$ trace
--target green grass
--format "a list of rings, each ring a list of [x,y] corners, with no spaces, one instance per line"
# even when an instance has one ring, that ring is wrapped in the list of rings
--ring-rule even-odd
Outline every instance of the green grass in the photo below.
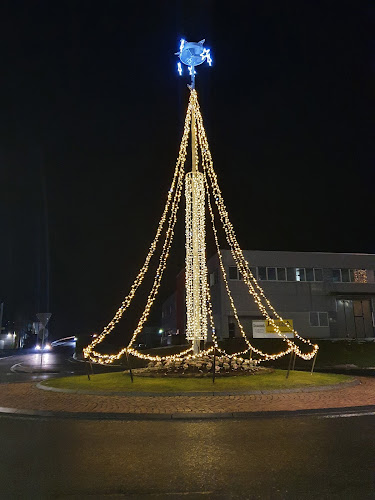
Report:
[[[276,370],[272,373],[267,373],[247,376],[242,375],[229,377],[217,378],[214,385],[211,378],[155,378],[135,376],[132,384],[128,373],[118,372],[92,375],[90,382],[86,376],[76,376],[52,379],[42,383],[44,385],[57,388],[80,390],[89,390],[127,392],[157,392],[161,393],[209,391],[243,391],[284,389],[319,386],[341,383],[353,380],[353,378],[345,375],[315,373],[312,375],[308,372],[301,372],[297,371],[291,372],[287,380],[285,370]]]

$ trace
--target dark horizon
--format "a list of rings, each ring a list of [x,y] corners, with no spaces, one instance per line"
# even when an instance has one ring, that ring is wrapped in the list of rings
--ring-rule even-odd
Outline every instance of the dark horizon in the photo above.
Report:
[[[5,302],[5,316],[32,315],[46,308],[49,297],[52,337],[99,331],[112,318],[143,262],[159,220],[175,164],[188,98],[187,77],[179,77],[176,70],[178,44],[181,37],[194,41],[205,39],[213,54],[213,67],[198,67],[197,89],[206,129],[221,188],[240,244],[245,249],[375,253],[374,228],[374,152],[373,148],[374,74],[374,10],[368,2],[354,8],[349,2],[311,3],[290,2],[287,6],[272,1],[264,5],[232,4],[212,1],[157,3],[85,2],[58,5],[45,2],[32,6],[26,2],[1,8],[3,57],[0,157],[5,185],[0,199],[3,223],[1,254],[2,296]],[[184,263],[184,244],[181,226],[163,292],[165,298],[173,289],[174,277]],[[46,291],[48,253],[50,258],[50,292]],[[44,204],[44,182],[47,200]]]

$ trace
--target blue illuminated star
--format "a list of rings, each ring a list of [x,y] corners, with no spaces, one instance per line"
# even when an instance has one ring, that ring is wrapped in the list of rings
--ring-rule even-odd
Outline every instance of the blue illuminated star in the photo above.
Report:
[[[202,61],[205,58],[210,67],[212,64],[212,60],[210,52],[210,49],[208,49],[204,48],[201,54]]]

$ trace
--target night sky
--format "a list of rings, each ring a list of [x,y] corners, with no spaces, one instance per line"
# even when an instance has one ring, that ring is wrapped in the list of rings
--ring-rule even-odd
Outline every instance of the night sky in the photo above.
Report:
[[[172,176],[188,100],[187,77],[179,77],[176,70],[178,44],[181,37],[195,42],[205,38],[215,60],[212,69],[205,65],[198,68],[197,89],[210,145],[224,197],[241,246],[246,249],[375,253],[374,150],[373,146],[375,69],[374,8],[371,2],[299,1],[230,2],[214,1],[78,1],[54,2],[5,2],[0,9],[1,68],[0,131],[1,196],[0,292],[8,320],[21,317],[35,320],[35,313],[48,309],[52,314],[50,329],[53,337],[98,331],[110,320],[142,264],[158,223]],[[164,299],[173,289],[175,276],[184,264],[183,228],[180,222],[171,262],[162,291]],[[156,306],[152,321],[157,324],[160,317],[160,301]],[[142,295],[132,314],[143,309]]]

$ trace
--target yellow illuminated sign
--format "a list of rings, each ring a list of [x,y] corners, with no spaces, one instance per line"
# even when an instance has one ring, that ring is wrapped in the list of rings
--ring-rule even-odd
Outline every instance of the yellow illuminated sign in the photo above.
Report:
[[[278,320],[274,320],[274,321],[279,328],[281,333],[289,333],[291,329],[287,327],[282,321]],[[269,320],[265,320],[266,329],[266,333],[276,333],[274,327]],[[293,330],[293,320],[291,319],[284,319],[284,322],[290,325],[290,326]]]

